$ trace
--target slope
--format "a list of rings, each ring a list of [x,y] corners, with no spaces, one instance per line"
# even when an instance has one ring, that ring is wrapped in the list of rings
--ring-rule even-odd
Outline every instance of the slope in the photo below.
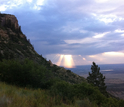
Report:
[[[35,62],[46,67],[48,70],[52,71],[53,76],[62,80],[67,81],[71,83],[81,83],[82,81],[86,81],[85,78],[82,77],[77,75],[70,71],[65,69],[65,68],[57,66],[58,65],[52,64],[51,65],[51,61],[48,61],[40,55],[34,50],[34,48],[30,42],[29,38],[28,41],[26,37],[22,32],[21,30],[21,26],[19,26],[17,18],[13,15],[7,14],[0,14],[0,60],[2,61],[4,59],[8,60],[12,59],[16,59],[23,60],[26,58],[27,58],[34,61]]]

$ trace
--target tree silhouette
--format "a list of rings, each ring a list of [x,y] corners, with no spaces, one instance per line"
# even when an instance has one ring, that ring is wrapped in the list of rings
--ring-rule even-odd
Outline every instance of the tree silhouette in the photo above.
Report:
[[[96,62],[93,62],[93,65],[91,67],[92,73],[89,72],[89,76],[87,77],[87,81],[92,84],[93,84],[98,87],[101,92],[105,94],[107,93],[106,91],[107,85],[106,87],[104,80],[105,82],[105,76],[103,76],[103,74],[98,71],[100,71],[100,67],[97,67],[99,66],[94,63]]]

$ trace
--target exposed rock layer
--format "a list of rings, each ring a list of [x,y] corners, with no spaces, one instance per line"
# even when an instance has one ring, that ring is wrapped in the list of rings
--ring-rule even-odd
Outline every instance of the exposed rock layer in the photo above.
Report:
[[[15,29],[19,29],[18,21],[16,17],[14,15],[6,14],[0,14],[1,26],[4,26],[7,22],[7,20],[10,20],[13,25],[14,25]]]

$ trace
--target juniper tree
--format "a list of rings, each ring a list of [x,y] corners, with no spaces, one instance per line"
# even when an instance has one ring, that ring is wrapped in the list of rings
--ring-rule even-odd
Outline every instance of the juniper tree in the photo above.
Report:
[[[100,67],[97,67],[99,66],[94,63],[96,62],[93,62],[93,65],[91,67],[92,73],[89,72],[89,76],[87,77],[87,81],[92,84],[93,84],[98,87],[101,92],[105,94],[106,94],[106,90],[107,86],[106,87],[104,80],[105,82],[105,75],[104,77],[102,73],[100,73]]]

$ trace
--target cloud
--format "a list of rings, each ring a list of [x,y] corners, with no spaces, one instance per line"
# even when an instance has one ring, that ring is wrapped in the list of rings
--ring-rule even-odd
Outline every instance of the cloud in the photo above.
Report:
[[[0,10],[3,11],[7,10],[6,9],[6,5],[2,5],[1,7],[0,5]]]
[[[123,40],[124,42],[124,12],[123,14],[124,6],[122,5],[123,1],[124,0],[117,0],[119,1],[113,0],[59,0],[1,0],[0,3],[0,11],[7,13],[14,14],[18,19],[22,29],[23,33],[30,39],[36,50],[39,54],[43,54],[44,56],[60,54],[69,54],[74,56],[75,54],[75,58],[79,59],[81,59],[76,56],[81,55],[82,55],[82,60],[84,61],[88,61],[86,62],[87,64],[93,61],[87,59],[89,59],[90,58],[85,56],[90,55],[99,55],[100,53],[100,57],[103,57],[102,53],[106,52],[110,52],[114,51],[114,52],[123,50],[124,45]]]
[[[90,60],[96,60],[96,62],[98,62],[100,64],[117,64],[124,63],[124,61],[122,60],[120,60],[124,58],[124,54],[123,51],[120,51],[116,52],[112,51],[110,52],[105,52],[100,54],[92,55],[87,56],[88,59],[88,56]]]
[[[44,0],[4,0],[0,1],[1,6],[0,4],[0,7],[1,11],[5,11],[9,9],[13,9],[12,10],[16,8],[18,9],[21,8],[22,10],[26,10],[24,9],[29,10],[41,10],[41,6],[44,5]],[[24,8],[25,7],[27,8]]]
[[[95,37],[94,35],[93,38],[101,38],[105,36],[107,34],[111,32],[105,32],[101,34],[96,33]]]

